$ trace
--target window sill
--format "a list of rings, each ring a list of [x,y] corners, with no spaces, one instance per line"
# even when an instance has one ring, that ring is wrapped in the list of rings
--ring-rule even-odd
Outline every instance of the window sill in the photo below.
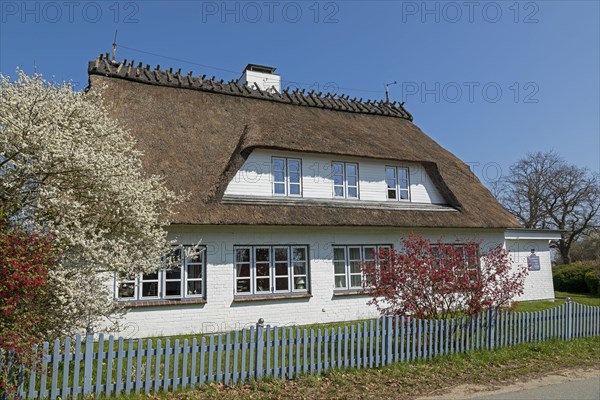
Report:
[[[307,293],[292,293],[288,294],[276,294],[254,295],[234,295],[233,302],[241,302],[264,301],[277,300],[298,299],[311,298],[313,294]]]
[[[369,296],[369,294],[368,290],[362,289],[353,289],[351,290],[334,290],[333,296],[335,297],[356,296]]]
[[[117,302],[127,308],[155,307],[160,306],[186,305],[201,304],[206,304],[207,300],[200,298],[190,298],[186,299],[170,299],[150,300],[128,301],[119,301]]]

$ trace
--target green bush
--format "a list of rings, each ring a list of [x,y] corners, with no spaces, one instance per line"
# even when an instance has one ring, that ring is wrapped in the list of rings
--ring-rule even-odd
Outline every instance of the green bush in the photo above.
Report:
[[[584,277],[584,279],[590,293],[596,295],[600,295],[600,271],[598,271],[600,268],[595,268],[595,270],[587,272]]]
[[[579,263],[574,264],[560,265],[553,268],[553,275],[554,289],[560,291],[578,293],[588,293],[592,292],[586,283],[586,274],[591,273],[596,275],[596,269],[594,265]],[[597,274],[596,276],[596,286],[598,281]],[[593,276],[589,280],[594,281]]]

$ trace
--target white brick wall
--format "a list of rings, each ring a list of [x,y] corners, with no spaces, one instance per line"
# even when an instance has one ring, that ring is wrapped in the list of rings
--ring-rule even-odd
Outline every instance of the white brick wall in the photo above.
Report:
[[[124,322],[123,334],[138,337],[224,331],[254,324],[262,317],[266,324],[278,326],[355,320],[377,316],[375,308],[366,305],[368,298],[363,296],[333,297],[334,279],[332,256],[332,244],[392,244],[398,249],[401,236],[409,233],[408,229],[378,228],[263,227],[238,226],[240,227],[172,226],[171,237],[177,239],[179,243],[195,243],[202,238],[202,243],[207,246],[207,304],[201,305],[164,306],[131,309]],[[310,285],[312,299],[293,299],[239,303],[233,302],[234,291],[233,246],[252,244],[307,244],[310,248]],[[542,243],[537,243],[542,261],[542,270],[531,274],[527,281],[527,288],[523,299],[552,298],[552,284],[546,240],[545,249]],[[487,244],[493,245],[504,242],[504,231],[460,230],[441,230],[426,229],[419,231],[426,237],[436,241],[442,235],[447,241],[477,237]],[[515,249],[514,243],[508,243],[509,251]],[[528,253],[531,246],[528,242],[524,247]]]
[[[535,249],[535,254],[540,257],[540,271],[530,271],[527,276],[525,282],[524,294],[517,299],[518,301],[537,300],[554,299],[554,292],[552,274],[551,258],[548,240],[538,239],[528,239],[524,240],[506,240],[506,248],[510,253],[513,261],[513,265],[527,265],[527,258],[531,253],[531,249]]]

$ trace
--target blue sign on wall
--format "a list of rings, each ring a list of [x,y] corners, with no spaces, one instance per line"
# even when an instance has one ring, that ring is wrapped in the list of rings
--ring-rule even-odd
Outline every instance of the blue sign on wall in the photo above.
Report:
[[[528,269],[530,271],[539,271],[540,269],[540,260],[539,256],[535,255],[533,249],[531,255],[527,257]]]

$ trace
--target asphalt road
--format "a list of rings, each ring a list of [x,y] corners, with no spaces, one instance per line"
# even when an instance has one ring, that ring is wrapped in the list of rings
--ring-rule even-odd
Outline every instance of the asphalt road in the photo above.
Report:
[[[510,392],[492,394],[476,397],[469,397],[469,400],[600,400],[600,375],[589,379],[560,383]]]

